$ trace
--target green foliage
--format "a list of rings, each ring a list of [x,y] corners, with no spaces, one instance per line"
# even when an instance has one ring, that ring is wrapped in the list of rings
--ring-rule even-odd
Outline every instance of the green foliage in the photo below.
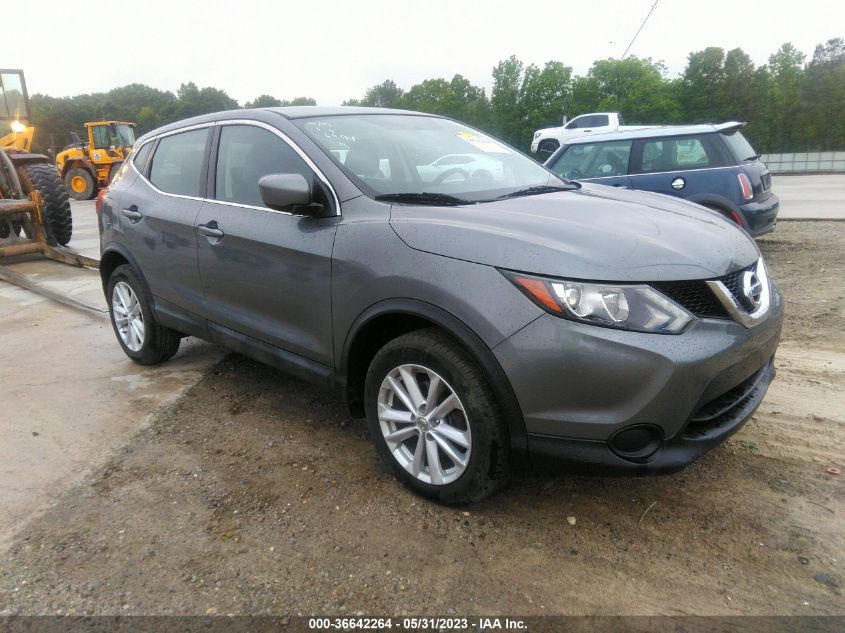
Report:
[[[245,103],[244,108],[250,109],[253,108],[278,107],[282,106],[282,101],[270,95],[262,94],[253,101]]]
[[[69,132],[75,132],[84,137],[84,123],[88,121],[105,120],[122,120],[136,123],[138,135],[177,120],[208,113],[239,108],[239,104],[222,90],[210,87],[198,88],[193,82],[181,85],[176,94],[140,84],[132,84],[101,93],[89,94],[60,98],[37,94],[31,96],[32,120],[36,127],[35,150],[44,153],[49,147],[59,151],[69,140]],[[269,95],[261,95],[244,107],[268,107],[288,105],[316,105],[316,101],[309,97],[298,97],[292,100],[280,100]]]
[[[810,62],[805,64],[805,54],[786,42],[769,59],[767,64],[758,68],[740,47],[726,52],[717,46],[690,53],[682,75],[670,79],[663,63],[646,58],[605,59],[596,61],[585,76],[574,76],[571,68],[558,61],[547,61],[541,68],[512,56],[499,62],[492,70],[493,87],[490,95],[461,75],[423,80],[405,91],[390,79],[369,88],[361,98],[348,99],[343,105],[406,109],[444,115],[485,130],[526,151],[536,129],[560,126],[563,114],[573,117],[587,112],[619,111],[629,124],[668,124],[741,120],[749,123],[745,133],[759,152],[786,152],[845,148],[845,40],[837,37],[817,46]],[[64,98],[34,95],[31,100],[38,149],[65,144],[68,131],[82,132],[82,123],[103,118],[137,121],[139,134],[186,117],[239,107],[223,90],[186,83],[175,94],[136,83],[103,93]],[[285,100],[264,94],[245,104],[246,108],[317,104],[309,96]]]
[[[363,99],[349,99],[343,105],[372,105],[403,108],[445,115],[483,129],[526,151],[535,130],[560,125],[564,113],[571,118],[587,112],[620,111],[628,124],[673,124],[737,120],[749,122],[745,133],[759,152],[782,152],[845,148],[845,40],[837,38],[817,46],[812,61],[805,65],[805,55],[789,43],[784,44],[759,68],[740,47],[726,52],[722,48],[712,47],[690,53],[683,73],[677,78],[668,77],[664,63],[646,58],[605,59],[596,61],[585,76],[573,76],[571,68],[558,61],[549,61],[541,68],[525,64],[513,55],[501,61],[492,69],[493,86],[489,100],[482,90],[457,74],[450,83],[443,79],[428,79],[404,92],[389,80],[369,89]],[[464,90],[455,89],[456,82],[462,82]]]

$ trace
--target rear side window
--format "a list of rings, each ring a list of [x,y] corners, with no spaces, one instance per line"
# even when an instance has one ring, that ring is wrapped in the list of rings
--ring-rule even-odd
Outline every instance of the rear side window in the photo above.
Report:
[[[724,166],[724,161],[718,147],[713,138],[706,135],[699,136],[669,137],[643,141],[638,173],[662,172]]]
[[[167,136],[160,140],[153,156],[149,179],[158,189],[168,193],[197,197],[201,197],[203,165],[206,144],[208,137],[208,129],[199,129]]]
[[[134,153],[133,162],[139,172],[144,173],[149,156],[153,146],[153,142],[147,142]]]
[[[632,140],[570,145],[561,155],[551,168],[553,172],[568,179],[598,178],[605,177],[623,176],[627,175],[629,157],[631,153]]]
[[[736,130],[723,133],[721,135],[736,162],[747,162],[755,160],[759,157],[753,148],[740,131]]]
[[[311,183],[314,174],[296,151],[276,135],[267,130],[255,126],[245,125],[222,125],[218,152],[215,196],[217,200],[264,207],[258,184],[259,179],[267,174],[290,173],[300,173]]]
[[[586,129],[596,127],[604,127],[609,125],[608,115],[590,115],[579,117],[572,121],[567,127],[569,129]]]

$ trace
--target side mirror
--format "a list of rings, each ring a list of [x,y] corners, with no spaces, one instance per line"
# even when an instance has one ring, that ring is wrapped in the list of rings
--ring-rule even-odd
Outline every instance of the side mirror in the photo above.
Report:
[[[263,203],[269,208],[301,215],[310,216],[318,215],[323,209],[323,204],[314,201],[311,185],[303,175],[294,173],[286,173],[282,174],[268,174],[259,179],[258,184]]]

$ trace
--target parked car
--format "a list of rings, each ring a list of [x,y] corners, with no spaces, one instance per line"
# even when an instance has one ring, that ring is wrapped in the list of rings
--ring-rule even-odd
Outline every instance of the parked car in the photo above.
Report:
[[[535,131],[531,146],[531,152],[539,154],[541,159],[546,159],[561,146],[586,136],[611,132],[638,129],[646,129],[650,126],[625,126],[622,115],[614,112],[584,114],[569,120],[565,118],[561,127],[547,128]]]
[[[447,503],[472,503],[500,488],[515,465],[550,457],[599,473],[645,474],[677,471],[742,427],[760,403],[772,379],[784,305],[755,243],[733,224],[694,204],[653,194],[565,181],[529,158],[482,133],[445,118],[409,112],[363,108],[290,108],[227,111],[168,125],[142,137],[124,168],[98,201],[102,279],[118,343],[129,358],[144,365],[165,361],[177,353],[181,338],[192,334],[334,389],[347,402],[351,416],[366,418],[379,455],[403,482],[419,493]],[[500,163],[482,190],[472,179],[424,183],[416,168],[431,162],[431,149]]]
[[[671,126],[598,135],[571,141],[552,155],[545,164],[562,178],[654,192],[682,198],[705,206],[727,217],[756,237],[774,231],[780,201],[771,190],[771,173],[739,130],[746,124],[737,121],[714,125]]]
[[[501,180],[502,176],[502,162],[479,155],[469,154],[447,154],[428,164],[415,166],[422,182],[427,183],[439,184],[447,180],[454,180],[465,181],[473,179],[477,181],[485,181],[481,184],[494,179]]]

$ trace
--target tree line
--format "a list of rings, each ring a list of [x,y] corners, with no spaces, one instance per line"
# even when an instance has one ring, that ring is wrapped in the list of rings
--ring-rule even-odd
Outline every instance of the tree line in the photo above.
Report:
[[[389,79],[368,89],[361,97],[347,100],[344,104],[406,109],[445,115],[486,131],[526,151],[536,129],[560,125],[563,114],[571,116],[594,111],[620,111],[628,124],[673,124],[741,120],[749,123],[745,133],[760,153],[781,152],[845,150],[845,39],[835,38],[817,46],[810,60],[792,44],[785,43],[760,67],[739,47],[728,51],[714,46],[690,53],[682,74],[670,78],[664,63],[647,58],[604,59],[596,61],[585,75],[574,75],[571,67],[554,60],[539,67],[512,56],[499,62],[492,70],[493,85],[490,94],[458,73],[450,79],[433,78],[404,89]],[[81,131],[83,122],[103,117],[137,122],[139,134],[182,118],[241,106],[221,89],[183,84],[175,94],[135,83],[108,92],[64,98],[34,95],[31,102],[40,148],[63,144],[69,130]],[[301,97],[287,101],[263,94],[243,107],[317,104],[313,98]]]

